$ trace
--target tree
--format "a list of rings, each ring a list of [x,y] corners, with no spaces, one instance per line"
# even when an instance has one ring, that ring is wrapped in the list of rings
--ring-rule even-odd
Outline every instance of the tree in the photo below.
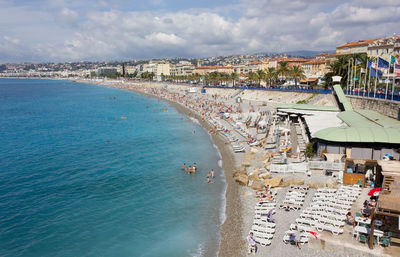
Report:
[[[274,81],[276,81],[277,77],[277,73],[275,69],[276,68],[270,67],[268,67],[265,72],[266,74],[266,79],[268,82],[269,86],[272,86]]]
[[[252,71],[250,71],[247,75],[247,79],[251,85],[252,84],[255,83],[253,82],[257,80],[257,76],[256,73],[255,73]]]
[[[261,81],[265,80],[266,74],[263,70],[259,69],[261,70],[257,70],[255,74],[255,77],[258,81],[258,85],[260,88],[261,84]]]
[[[235,85],[235,81],[239,80],[239,76],[236,72],[232,72],[230,75],[230,79],[231,79],[233,83],[233,88]]]
[[[306,78],[304,71],[300,65],[294,65],[290,70],[290,75],[295,81],[295,87],[297,87],[297,81]]]
[[[287,61],[281,61],[280,63],[279,61],[280,68],[279,66],[278,72],[282,77],[286,78],[287,74],[288,76],[289,70],[289,65]]]

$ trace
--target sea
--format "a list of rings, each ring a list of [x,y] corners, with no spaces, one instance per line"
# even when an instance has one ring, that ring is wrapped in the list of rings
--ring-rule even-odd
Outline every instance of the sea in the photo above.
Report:
[[[59,80],[29,79],[0,79],[0,257],[35,256],[117,256],[217,256],[220,239],[220,227],[224,220],[226,185],[221,163],[221,157],[210,136],[197,122],[189,119],[167,102],[132,92],[90,84]],[[180,169],[184,162],[188,166],[197,163],[198,171],[190,176]],[[217,175],[210,183],[206,183],[206,176],[212,168]]]

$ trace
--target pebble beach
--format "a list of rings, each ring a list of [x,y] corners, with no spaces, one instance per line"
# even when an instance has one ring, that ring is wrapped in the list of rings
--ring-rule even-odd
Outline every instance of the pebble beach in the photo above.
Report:
[[[202,127],[209,132],[215,144],[218,148],[222,156],[222,166],[227,184],[226,197],[225,220],[221,229],[221,241],[218,256],[247,256],[247,245],[246,238],[252,226],[254,215],[254,208],[257,203],[255,186],[242,186],[235,181],[235,172],[246,172],[250,176],[261,176],[262,172],[269,164],[271,156],[267,151],[259,147],[246,147],[246,153],[235,153],[226,137],[217,132],[214,121],[220,113],[228,109],[234,112],[245,112],[252,110],[261,112],[274,111],[277,104],[282,103],[295,103],[303,100],[307,100],[316,105],[334,105],[334,101],[331,95],[320,96],[310,100],[310,95],[303,93],[289,93],[262,91],[263,92],[247,91],[241,93],[242,102],[239,106],[235,101],[238,91],[234,89],[209,89],[204,93],[186,93],[189,85],[119,81],[79,81],[133,91],[162,99],[169,102],[180,112],[188,116],[196,118]],[[347,242],[351,237],[351,229],[346,229],[340,237],[332,237],[330,233],[323,232],[320,239],[310,239],[308,243],[302,246],[301,250],[283,242],[283,238],[290,225],[294,223],[300,214],[300,210],[290,212],[277,208],[275,213],[276,231],[270,245],[266,247],[259,246],[256,255],[261,256],[392,256],[379,249],[370,252],[365,246],[361,246],[356,243]],[[275,202],[282,202],[287,191],[290,181],[301,181],[305,185],[316,184],[326,186],[330,183],[325,175],[313,170],[311,174],[298,174],[286,177],[280,177],[281,183],[274,188],[277,193]],[[304,207],[310,203],[316,187],[311,188],[304,201]],[[206,256],[215,256],[215,252],[205,252]],[[241,141],[246,142],[244,137]],[[270,173],[267,177],[272,178]]]

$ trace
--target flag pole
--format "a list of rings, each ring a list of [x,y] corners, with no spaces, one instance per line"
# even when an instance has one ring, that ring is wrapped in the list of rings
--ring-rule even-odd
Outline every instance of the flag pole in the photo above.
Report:
[[[361,84],[361,79],[362,75],[361,70],[362,70],[362,66],[360,63],[360,68],[359,79],[358,94],[358,96],[360,96]]]
[[[353,80],[353,66],[354,68],[353,61],[353,57],[351,60],[351,66],[350,79],[350,83],[349,90],[351,91]]]
[[[349,68],[347,69],[348,73],[347,71],[348,75],[347,73],[348,77],[346,90],[346,94],[348,94],[349,86],[350,76],[350,72],[351,68],[350,62],[351,59],[349,59],[349,65],[348,65],[350,68],[349,70]]]
[[[374,94],[374,98],[376,98],[376,93],[377,81],[378,75],[378,71],[376,68],[375,75],[375,81]]]
[[[395,80],[396,74],[395,72],[396,58],[393,56],[395,58],[394,61],[393,68],[393,72],[392,76],[393,74],[392,89],[392,94],[391,98],[393,101],[394,97],[395,85]],[[394,54],[394,46],[393,49],[392,53]],[[392,55],[391,57],[391,62],[392,60]]]
[[[354,64],[354,72],[352,77],[353,83],[352,94],[354,94],[354,91],[356,86],[356,82],[354,78],[356,75],[356,70],[357,66],[356,61],[357,60],[355,57]]]
[[[365,77],[363,91],[363,96],[365,97],[366,88],[367,78],[367,68],[368,62],[368,58],[366,55],[366,60],[365,73]]]
[[[389,78],[388,76],[386,80],[386,85],[385,96],[385,100],[387,100],[388,90],[388,88]],[[387,73],[387,77],[388,75],[389,76],[390,72],[391,62],[391,61],[390,59],[388,71]]]

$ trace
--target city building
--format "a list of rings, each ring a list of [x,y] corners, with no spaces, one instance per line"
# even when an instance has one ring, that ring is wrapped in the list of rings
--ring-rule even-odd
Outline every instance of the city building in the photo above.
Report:
[[[368,49],[368,45],[374,41],[376,40],[374,39],[370,39],[372,40],[362,40],[351,42],[346,43],[336,47],[336,55],[346,55],[360,53],[364,53],[366,54]]]
[[[380,57],[386,60],[390,60],[391,55],[398,57],[400,57],[400,36],[394,35],[394,36],[378,39],[371,42],[368,46],[368,55],[369,57],[373,57],[375,58]]]
[[[105,75],[116,74],[118,72],[118,68],[114,67],[99,67],[98,69],[97,67],[96,74],[97,76],[101,75]]]
[[[171,72],[170,70],[171,75],[176,76],[187,76],[193,74],[195,67],[193,64],[187,61],[181,61],[175,65],[171,67]]]
[[[315,78],[317,79],[323,77],[327,72],[325,59],[312,59],[307,62],[306,62],[301,65],[304,72],[307,78]]]
[[[203,66],[199,67],[195,67],[194,72],[195,74],[204,75],[205,75],[212,72],[228,73],[229,74],[234,72],[234,70],[233,66]]]

